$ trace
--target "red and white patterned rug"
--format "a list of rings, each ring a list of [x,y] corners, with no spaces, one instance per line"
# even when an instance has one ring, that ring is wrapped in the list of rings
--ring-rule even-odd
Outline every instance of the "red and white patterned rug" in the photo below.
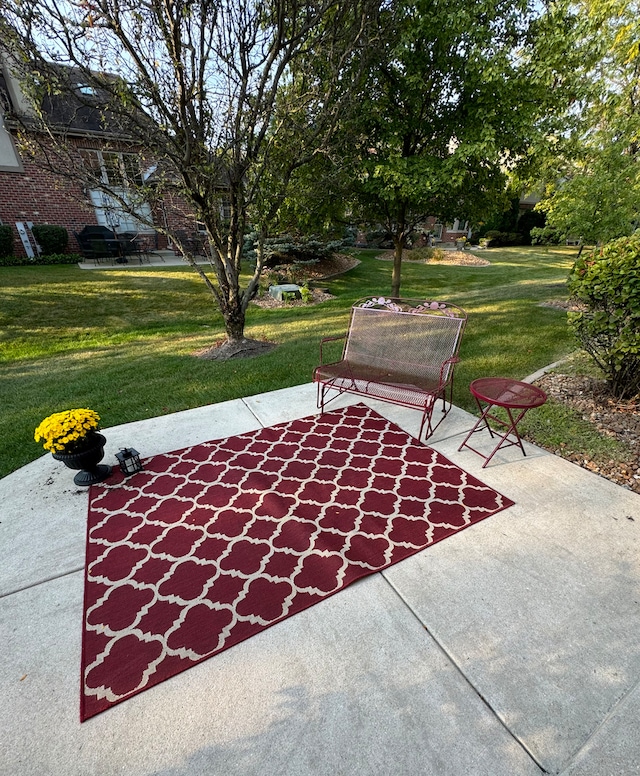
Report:
[[[82,663],[81,717],[82,721],[188,668],[327,597],[360,578],[387,567],[513,504],[507,499],[367,407],[358,405],[153,457],[145,462],[145,470],[125,480],[120,473],[91,488],[88,523]]]

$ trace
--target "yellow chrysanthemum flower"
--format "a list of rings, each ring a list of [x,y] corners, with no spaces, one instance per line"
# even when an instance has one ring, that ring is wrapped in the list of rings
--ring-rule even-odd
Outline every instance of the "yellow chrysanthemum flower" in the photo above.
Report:
[[[35,441],[42,441],[44,448],[51,452],[63,452],[75,446],[88,435],[99,428],[100,416],[93,410],[82,408],[55,413],[44,419],[35,430],[34,437]]]

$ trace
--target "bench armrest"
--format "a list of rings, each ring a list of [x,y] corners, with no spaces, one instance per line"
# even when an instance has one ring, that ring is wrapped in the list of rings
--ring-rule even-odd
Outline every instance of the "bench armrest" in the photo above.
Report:
[[[337,336],[327,337],[322,338],[320,342],[320,363],[321,365],[325,363],[323,359],[323,346],[325,343],[342,340],[346,340],[347,334]]]
[[[444,380],[444,374],[447,367],[451,365],[452,366],[460,362],[460,358],[457,356],[450,358],[443,362],[441,367],[440,378],[440,385],[443,386],[447,381]]]

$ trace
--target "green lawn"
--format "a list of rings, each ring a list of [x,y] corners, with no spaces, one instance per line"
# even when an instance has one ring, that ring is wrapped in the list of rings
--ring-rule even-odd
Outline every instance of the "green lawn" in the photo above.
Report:
[[[246,335],[279,343],[278,349],[258,358],[219,363],[194,357],[194,353],[223,338],[221,319],[204,285],[188,267],[143,267],[139,269],[81,270],[75,266],[0,267],[0,477],[44,453],[33,439],[33,429],[49,413],[72,407],[89,407],[99,412],[104,427],[308,382],[317,360],[320,337],[344,332],[351,304],[361,296],[389,293],[392,264],[375,259],[376,251],[359,251],[360,266],[327,284],[337,298],[316,306],[274,309],[250,308]],[[523,377],[572,351],[575,346],[562,311],[538,305],[542,301],[565,298],[564,283],[576,250],[561,248],[510,248],[485,251],[491,267],[461,267],[404,263],[402,295],[442,299],[457,303],[470,313],[461,351],[462,362],[456,376],[455,403],[474,410],[468,390],[469,381],[484,375]]]

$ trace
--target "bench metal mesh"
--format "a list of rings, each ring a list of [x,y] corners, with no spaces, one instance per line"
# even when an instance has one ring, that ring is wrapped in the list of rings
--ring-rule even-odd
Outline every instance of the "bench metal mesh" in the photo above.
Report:
[[[326,403],[326,390],[333,389],[340,393],[348,391],[423,410],[421,434],[426,420],[429,434],[433,431],[431,417],[436,400],[443,397],[443,408],[446,414],[445,391],[452,383],[454,367],[461,337],[466,321],[466,313],[458,307],[447,303],[400,299],[373,298],[359,301],[352,309],[350,323],[341,361],[321,365],[314,371],[314,379],[319,385],[318,406],[323,410]]]

